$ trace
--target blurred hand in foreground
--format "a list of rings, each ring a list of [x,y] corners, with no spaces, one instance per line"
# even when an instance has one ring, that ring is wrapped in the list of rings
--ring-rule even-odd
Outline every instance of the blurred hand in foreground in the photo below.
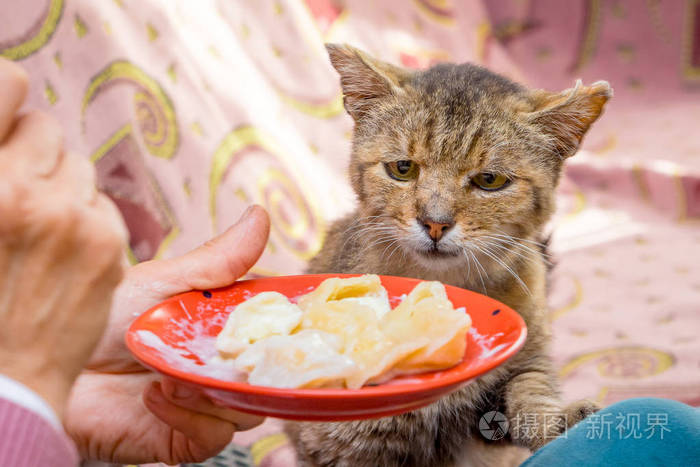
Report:
[[[40,112],[17,114],[27,94],[28,78],[19,66],[0,57],[0,319],[0,372],[32,389],[51,405],[61,420],[71,387],[95,348],[107,323],[113,291],[123,277],[127,233],[118,211],[107,197],[96,190],[94,169],[87,159],[73,155],[65,150],[61,128],[55,120]]]
[[[177,258],[142,263],[129,269],[114,298],[108,329],[84,372],[77,381],[69,404],[65,426],[84,458],[123,463],[165,462],[169,464],[200,461],[216,455],[231,441],[234,432],[249,429],[259,424],[263,418],[218,407],[198,393],[167,380],[160,381],[160,377],[141,366],[132,357],[124,343],[124,334],[134,318],[154,305],[178,293],[227,286],[245,274],[260,256],[266,244],[269,231],[269,218],[262,208],[255,206],[248,209],[239,221],[224,233],[187,254]]]

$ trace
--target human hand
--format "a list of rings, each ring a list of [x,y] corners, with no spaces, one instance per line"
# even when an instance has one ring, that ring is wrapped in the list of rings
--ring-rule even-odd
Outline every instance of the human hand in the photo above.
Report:
[[[228,285],[244,274],[255,263],[265,247],[269,231],[269,221],[266,213],[261,207],[251,207],[239,222],[221,235],[187,254],[173,259],[141,263],[128,270],[124,280],[116,292],[108,329],[85,371],[78,380],[69,403],[65,426],[84,458],[123,463],[163,462],[170,464],[203,460],[217,454],[231,441],[234,432],[251,428],[261,422],[262,418],[215,406],[205,397],[167,379],[159,383],[160,377],[141,366],[132,358],[124,343],[124,334],[134,318],[152,306],[176,294],[195,289],[208,289]]]
[[[48,402],[61,419],[70,389],[99,340],[106,325],[113,292],[124,274],[126,230],[118,212],[109,199],[95,190],[93,167],[89,161],[64,151],[62,130],[55,120],[39,112],[17,115],[27,93],[27,76],[19,66],[0,58],[0,291],[0,372],[32,389]]]

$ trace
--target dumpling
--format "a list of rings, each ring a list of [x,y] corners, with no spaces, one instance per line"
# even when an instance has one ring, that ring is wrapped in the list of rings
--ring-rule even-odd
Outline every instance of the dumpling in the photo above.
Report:
[[[302,388],[340,386],[344,380],[357,370],[356,364],[348,357],[340,353],[341,339],[335,335],[320,331],[307,329],[291,335],[269,337],[252,345],[235,359],[235,368],[248,373],[248,383],[256,385],[285,388]]]
[[[401,303],[384,317],[381,323],[381,330],[391,339],[403,343],[428,341],[416,351],[398,363],[394,369],[399,372],[412,373],[446,368],[457,364],[462,360],[466,347],[466,335],[471,323],[471,318],[461,309],[455,310],[448,299],[444,286],[438,281],[419,283]]]
[[[357,364],[357,371],[346,378],[345,383],[348,388],[358,388],[374,378],[380,376],[396,363],[421,347],[427,345],[427,339],[397,343],[387,338],[380,329],[379,324],[375,311],[372,307],[347,299],[343,299],[335,301],[329,301],[322,305],[315,306],[303,314],[301,329],[316,329],[337,335],[341,338],[341,352]]]
[[[262,292],[240,304],[232,311],[223,329],[216,339],[216,349],[225,357],[235,357],[249,347],[253,343],[270,336],[290,334],[292,330],[298,326],[301,320],[302,312],[298,306],[290,302],[286,296],[276,292]]]
[[[331,278],[324,281],[313,291],[303,296],[299,301],[300,308],[307,312],[319,307],[324,307],[326,303],[340,300],[371,308],[379,319],[390,311],[391,307],[388,298],[387,292],[382,285],[379,276],[370,274],[360,276],[349,278]]]
[[[392,311],[387,293],[377,275],[365,275],[346,279],[331,278],[324,281],[313,291],[299,298],[298,307],[277,292],[264,292],[239,305],[232,313],[217,340],[217,348],[223,358],[235,358],[235,368],[247,373],[249,384],[285,388],[344,387],[355,389],[369,383],[380,383],[399,375],[449,368],[460,362],[466,349],[466,336],[472,320],[462,309],[454,309],[442,284],[438,282],[421,282]]]

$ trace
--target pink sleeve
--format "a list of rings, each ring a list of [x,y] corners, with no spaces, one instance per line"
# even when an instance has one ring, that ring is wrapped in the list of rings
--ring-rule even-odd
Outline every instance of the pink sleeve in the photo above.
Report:
[[[27,467],[42,467],[46,466],[65,467],[75,467],[78,463],[78,456],[74,445],[64,433],[58,431],[39,415],[7,400],[0,398],[0,466]]]

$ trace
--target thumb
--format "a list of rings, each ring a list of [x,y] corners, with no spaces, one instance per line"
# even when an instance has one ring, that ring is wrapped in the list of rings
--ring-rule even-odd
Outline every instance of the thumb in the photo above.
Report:
[[[247,209],[238,222],[221,234],[182,256],[170,259],[142,263],[132,268],[132,274],[148,281],[156,294],[164,298],[175,294],[192,290],[222,287],[230,284],[243,275],[252,267],[261,255],[266,245],[270,227],[268,214],[261,206],[253,205]]]
[[[144,262],[130,268],[115,294],[107,331],[88,364],[90,368],[113,372],[130,371],[140,367],[130,358],[122,336],[134,318],[152,306],[176,294],[192,290],[222,287],[230,284],[243,275],[253,266],[263,252],[269,233],[269,219],[265,210],[258,206],[251,206],[236,223],[223,233],[188,253],[176,258]]]

